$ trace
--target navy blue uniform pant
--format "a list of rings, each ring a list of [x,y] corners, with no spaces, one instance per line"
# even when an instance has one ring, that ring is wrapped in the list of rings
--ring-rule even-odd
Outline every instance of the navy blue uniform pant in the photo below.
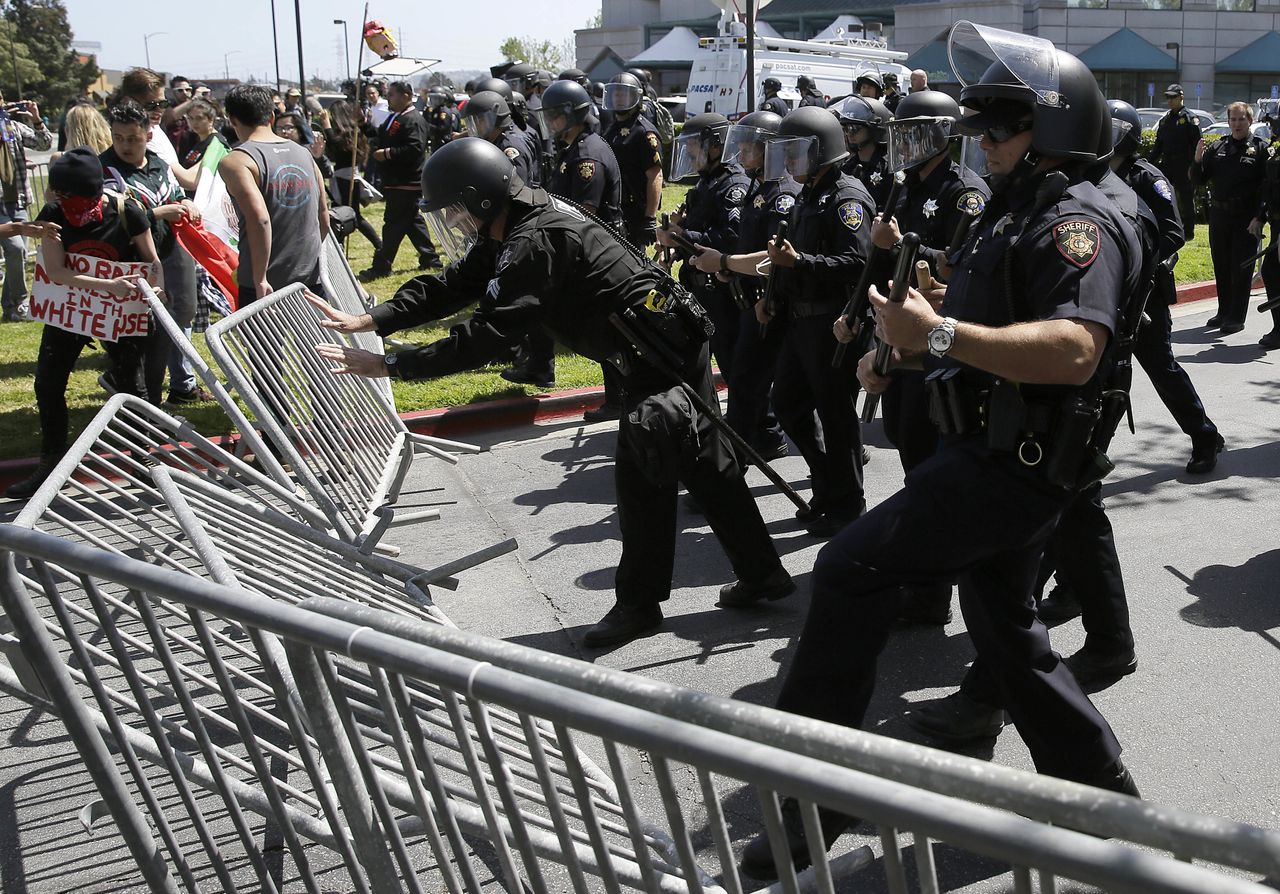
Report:
[[[977,438],[944,445],[935,455],[908,474],[904,488],[848,526],[820,551],[812,576],[811,606],[778,702],[780,709],[849,726],[862,727],[875,682],[877,661],[897,618],[899,588],[958,578],[961,608],[977,653],[988,667],[1039,771],[1066,779],[1087,780],[1111,764],[1122,750],[1111,729],[1050,646],[1047,631],[1038,620],[1032,595],[1043,550],[1070,496],[1042,482],[1009,455],[992,455]]]
[[[1209,238],[1218,298],[1218,315],[1220,323],[1243,323],[1246,315],[1253,274],[1253,265],[1244,266],[1246,260],[1258,251],[1258,239],[1248,232],[1247,228],[1252,219],[1250,214],[1229,213],[1215,210],[1210,215]]]
[[[1268,301],[1280,295],[1280,258],[1275,248],[1279,243],[1275,242],[1280,226],[1275,222],[1271,222],[1271,250],[1264,256],[1261,271]],[[1273,322],[1273,331],[1280,332],[1280,306],[1271,311]]]
[[[1153,295],[1146,308],[1150,322],[1140,327],[1133,349],[1133,356],[1150,379],[1158,395],[1182,430],[1195,441],[1208,440],[1217,434],[1217,428],[1209,419],[1196,390],[1187,373],[1174,357],[1171,342],[1171,313],[1162,295]]]
[[[774,318],[762,332],[752,307],[738,312],[737,337],[733,347],[733,357],[730,367],[732,374],[726,374],[728,393],[727,422],[751,445],[759,449],[771,450],[783,440],[783,433],[769,406],[769,399],[786,324],[784,318]]]

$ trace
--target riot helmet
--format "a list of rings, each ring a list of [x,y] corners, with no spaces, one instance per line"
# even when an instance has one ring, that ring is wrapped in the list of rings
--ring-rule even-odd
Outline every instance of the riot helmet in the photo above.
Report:
[[[626,72],[639,80],[642,86],[647,88],[650,84],[651,76],[647,69],[636,67],[626,69]]]
[[[950,96],[940,91],[921,91],[904,97],[897,107],[895,118],[889,125],[889,145],[888,162],[890,170],[895,173],[916,168],[948,150],[949,140],[957,134],[954,127],[955,121],[962,116],[958,103]]]
[[[523,62],[518,62],[509,67],[503,74],[503,78],[515,92],[526,92],[529,85],[537,71],[533,65]]]
[[[767,111],[756,111],[742,117],[729,128],[722,157],[724,164],[738,164],[749,172],[755,174],[763,170],[765,147],[770,140],[776,138],[783,119],[775,113]]]
[[[1107,105],[1111,121],[1111,129],[1112,147],[1118,155],[1127,157],[1136,153],[1139,147],[1143,128],[1141,119],[1136,110],[1131,104],[1120,100],[1108,100]]]
[[[766,96],[770,96],[778,94],[782,88],[781,81],[775,77],[767,77],[762,82],[762,89]]]
[[[585,72],[579,69],[573,68],[562,71],[557,77],[557,80],[566,80],[575,82],[585,88],[589,85],[589,80]]]
[[[592,104],[591,99],[585,88],[573,81],[554,81],[543,93],[541,108],[544,122],[555,137],[560,137],[571,129],[584,123],[590,113]]]
[[[452,92],[447,88],[442,85],[432,86],[428,91],[426,98],[428,108],[434,110],[453,103],[454,99]]]
[[[474,93],[479,79],[471,79],[466,82],[464,86],[464,92],[469,96]]]
[[[815,84],[812,78],[807,75],[800,75],[797,79],[796,86],[799,93],[806,94],[811,90],[815,89]]]
[[[643,84],[637,77],[628,72],[621,72],[614,76],[604,88],[602,104],[602,109],[625,115],[636,110],[640,107],[644,92]]]
[[[507,81],[499,78],[490,77],[478,80],[474,86],[474,93],[478,93],[487,91],[496,93],[504,99],[509,102],[513,93],[513,89]]]
[[[805,183],[824,166],[838,164],[849,157],[841,123],[827,109],[810,106],[796,109],[783,118],[777,139],[771,140],[766,144],[764,180],[778,180],[788,173],[799,182]]]
[[[463,111],[463,120],[470,135],[490,140],[496,137],[497,133],[511,121],[510,107],[503,97],[492,91],[480,91],[473,95]]]
[[[715,113],[703,113],[687,119],[674,145],[671,167],[671,179],[677,181],[714,167],[722,157],[714,151],[723,147],[730,127],[728,120],[725,116]]]
[[[422,200],[419,205],[435,240],[454,258],[460,257],[483,230],[505,207],[509,198],[519,192],[524,186],[506,154],[493,143],[473,137],[463,137],[449,142],[428,156],[421,173]]]
[[[1088,162],[1098,159],[1098,136],[1107,117],[1106,105],[1093,74],[1078,58],[1058,49],[1049,40],[961,21],[953,27],[948,40],[949,61],[962,85],[961,104],[980,113],[963,117],[958,123],[963,130],[980,133],[993,125],[1005,125],[1031,114],[1032,149],[1026,161],[1034,167],[1041,156]]]
[[[883,96],[884,92],[884,81],[880,73],[874,69],[868,69],[858,74],[854,82],[854,91],[861,94],[861,88],[865,85],[871,86],[874,90],[874,98],[879,98]]]
[[[884,145],[888,139],[887,123],[892,120],[893,115],[882,102],[876,99],[854,95],[847,97],[831,109],[854,145],[862,145],[868,142]]]

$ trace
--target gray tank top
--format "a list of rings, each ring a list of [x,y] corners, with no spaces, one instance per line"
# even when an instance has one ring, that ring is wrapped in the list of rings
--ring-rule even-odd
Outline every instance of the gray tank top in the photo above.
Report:
[[[245,141],[236,148],[252,157],[259,171],[259,182],[271,223],[271,254],[267,269],[267,281],[276,290],[295,282],[301,282],[318,291],[321,244],[318,223],[318,211],[322,186],[318,181],[313,157],[307,148],[292,142]],[[238,285],[250,287],[254,286],[250,241],[242,235],[239,246],[240,256],[237,278]],[[241,235],[245,233],[244,211],[236,206]]]

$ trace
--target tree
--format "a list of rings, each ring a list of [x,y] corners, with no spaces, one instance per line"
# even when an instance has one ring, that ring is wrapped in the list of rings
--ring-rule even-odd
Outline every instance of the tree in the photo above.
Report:
[[[452,91],[456,88],[453,81],[445,72],[435,71],[430,74],[426,81],[426,86],[429,88],[437,86],[442,86]]]
[[[16,29],[12,23],[0,20],[0,87],[7,101],[15,101],[20,97],[15,78],[15,66],[23,88],[22,92],[23,98],[31,98],[33,94],[32,86],[42,78],[42,73],[37,63],[32,59],[30,48],[19,38],[14,40]]]
[[[602,8],[589,18],[584,27],[587,29],[598,29],[603,27],[603,13]]]
[[[69,99],[79,95],[100,76],[99,69],[92,57],[82,62],[79,56],[71,47],[73,37],[63,0],[10,0],[4,14],[5,21],[15,27],[19,38],[13,45],[14,51],[24,44],[38,71],[30,82],[23,76],[24,95],[36,99],[49,114],[56,114]],[[0,55],[10,50],[10,46],[3,46]],[[12,66],[12,52],[10,54],[10,70]]]
[[[574,42],[571,38],[558,43],[526,36],[522,38],[516,37],[507,37],[498,50],[507,61],[521,61],[531,64],[536,68],[550,71],[554,74],[571,65],[575,58]]]

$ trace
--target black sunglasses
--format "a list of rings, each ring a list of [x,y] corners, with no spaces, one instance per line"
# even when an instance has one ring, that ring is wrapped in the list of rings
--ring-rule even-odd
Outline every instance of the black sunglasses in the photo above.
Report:
[[[149,102],[144,105],[144,109],[147,111],[153,111],[167,108],[172,104],[166,100],[157,100]]]
[[[993,125],[987,128],[983,132],[987,139],[996,144],[1006,142],[1021,133],[1032,130],[1033,120],[1020,120],[1001,124]]]

